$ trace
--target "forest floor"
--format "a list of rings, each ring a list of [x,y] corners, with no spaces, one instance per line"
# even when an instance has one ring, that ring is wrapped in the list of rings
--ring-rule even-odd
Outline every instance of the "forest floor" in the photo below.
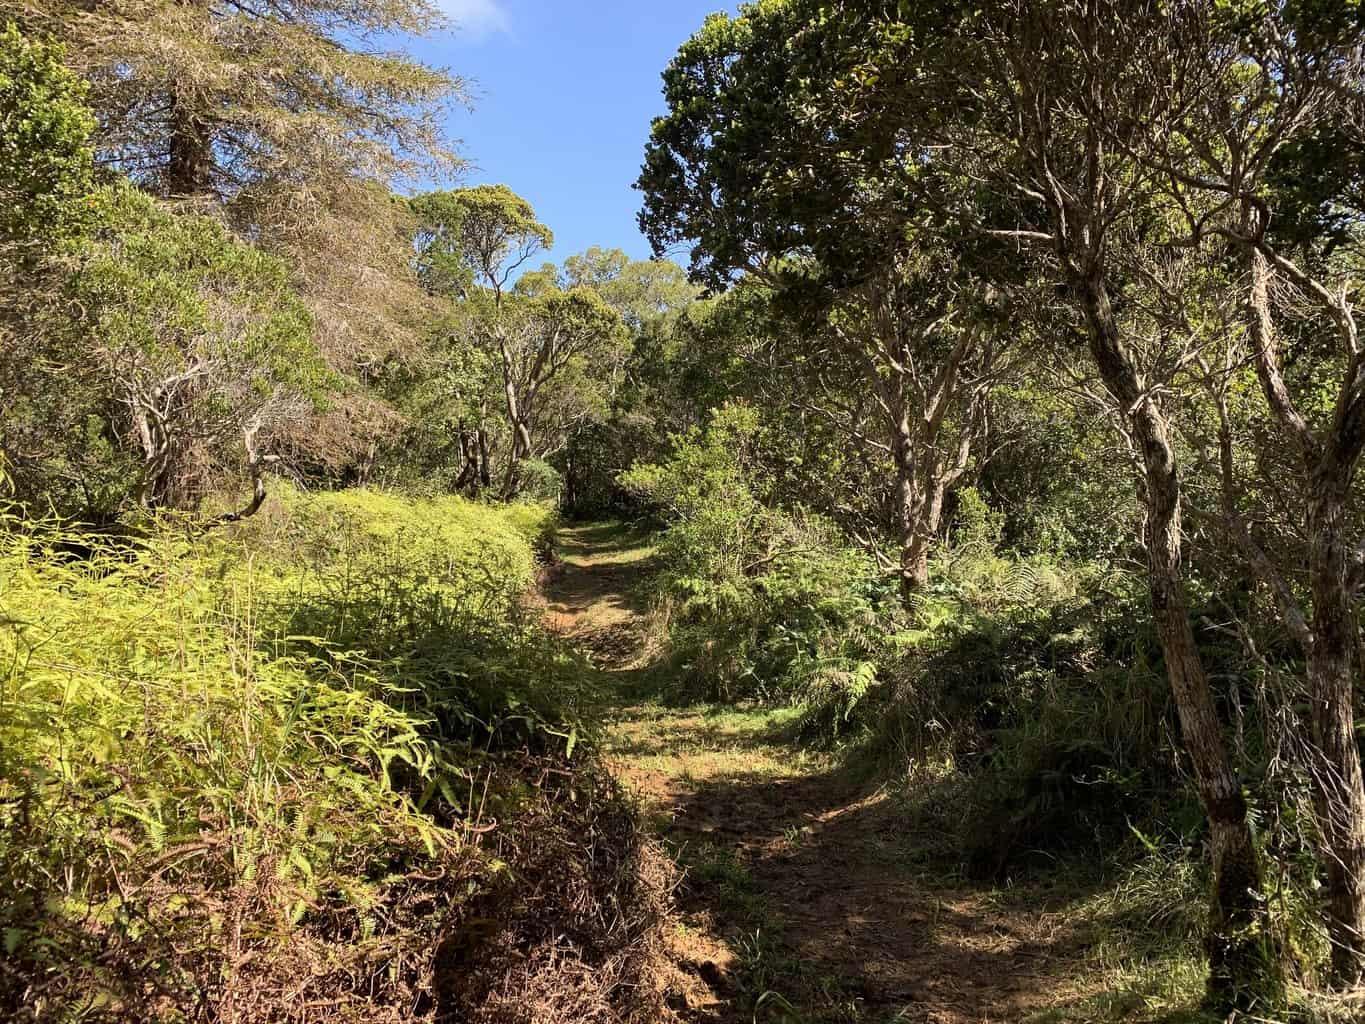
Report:
[[[608,761],[682,869],[678,921],[670,940],[674,958],[688,979],[669,1000],[681,1020],[693,1022],[912,1022],[916,1024],[1089,1020],[1104,995],[1081,979],[1094,978],[1085,929],[1072,926],[1076,890],[1044,885],[1002,889],[970,884],[927,852],[932,838],[913,835],[897,810],[899,796],[860,781],[830,758],[783,738],[792,713],[718,706],[673,707],[653,698],[660,669],[652,661],[639,584],[652,567],[649,538],[617,524],[591,524],[562,530],[557,544],[562,563],[544,589],[548,622],[594,660],[605,683]]]

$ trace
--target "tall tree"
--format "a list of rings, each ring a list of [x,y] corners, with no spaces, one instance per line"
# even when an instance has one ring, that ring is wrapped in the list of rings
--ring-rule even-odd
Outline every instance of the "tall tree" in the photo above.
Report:
[[[326,205],[327,190],[348,179],[388,183],[394,176],[431,165],[448,166],[452,158],[444,145],[438,120],[443,104],[463,88],[458,80],[384,47],[396,35],[423,35],[442,24],[437,6],[424,0],[381,0],[365,4],[342,0],[262,0],[249,4],[212,0],[42,0],[36,3],[4,3],[0,9],[66,42],[71,65],[91,83],[92,103],[101,116],[97,140],[102,164],[121,170],[153,191],[184,198],[258,199],[279,188],[295,196],[295,217],[314,204]]]
[[[473,337],[498,356],[506,417],[510,433],[503,488],[507,497],[517,493],[522,463],[544,458],[563,445],[569,424],[580,412],[554,408],[567,378],[591,358],[605,354],[618,357],[623,336],[622,317],[592,288],[580,286],[551,269],[519,275],[534,257],[554,244],[551,230],[537,220],[531,205],[504,186],[482,186],[416,197],[411,203],[418,219],[417,245],[419,274],[429,287],[454,291],[468,309]]]
[[[1114,304],[1116,292],[1130,272],[1118,260],[1126,236],[1139,238],[1150,184],[1140,164],[1112,139],[1113,130],[1133,131],[1135,87],[1147,59],[1171,28],[1157,4],[1076,0],[1016,0],[970,26],[983,43],[978,60],[964,60],[961,47],[953,43],[953,81],[1003,99],[1007,118],[980,121],[957,140],[960,153],[982,179],[1021,197],[1017,222],[999,235],[1049,250],[1068,295],[1080,314],[1089,355],[1139,456],[1148,578],[1155,621],[1201,799],[1210,822],[1214,877],[1213,913],[1208,942],[1211,993],[1220,1004],[1248,1005],[1277,972],[1268,947],[1261,869],[1239,777],[1222,730],[1207,672],[1194,634],[1184,577],[1184,498],[1179,457],[1157,370],[1164,362],[1143,361],[1143,347]]]
[[[889,456],[897,494],[889,529],[902,550],[898,569],[907,603],[927,579],[929,548],[940,527],[945,496],[969,468],[984,419],[984,397],[1000,346],[963,271],[967,251],[918,214],[927,194],[955,186],[926,167],[908,168],[894,158],[855,160],[833,140],[843,130],[839,115],[831,114],[821,93],[827,82],[853,71],[837,63],[851,54],[811,27],[817,12],[807,3],[746,5],[738,19],[716,14],[681,49],[663,77],[669,113],[655,121],[638,187],[645,195],[640,223],[660,256],[678,243],[690,245],[692,277],[713,288],[724,288],[740,273],[765,281],[784,303],[807,306],[807,329],[788,338],[790,345],[820,347],[822,330],[845,348],[880,411],[875,439],[850,422],[848,441],[875,446]],[[792,279],[791,266],[805,270]]]
[[[1241,252],[1247,350],[1273,430],[1307,499],[1283,512],[1305,544],[1301,551],[1258,541],[1243,512],[1248,489],[1235,479],[1237,457],[1224,404],[1222,474],[1227,525],[1252,574],[1267,585],[1306,661],[1312,738],[1306,768],[1314,784],[1327,887],[1328,923],[1336,982],[1350,988],[1365,978],[1365,785],[1355,727],[1360,589],[1365,577],[1356,475],[1365,443],[1365,358],[1355,306],[1365,254],[1361,232],[1365,211],[1350,163],[1365,144],[1365,61],[1361,54],[1362,14],[1345,6],[1271,4],[1221,10],[1196,4],[1185,18],[1172,21],[1172,52],[1165,65],[1179,67],[1193,87],[1172,88],[1173,77],[1154,74],[1143,84],[1155,101],[1142,151],[1185,219],[1190,238],[1218,264],[1229,241]],[[1338,139],[1343,157],[1326,154],[1314,144],[1327,135]],[[1296,587],[1299,559],[1307,559],[1306,588]]]
[[[516,276],[535,256],[553,246],[552,230],[538,221],[530,203],[500,184],[423,194],[410,201],[416,222],[415,240],[419,278],[430,292],[456,298],[466,304],[466,329],[472,338],[481,339],[496,355],[501,373],[501,389],[510,431],[505,490],[514,488],[517,463],[530,456],[530,426],[523,399],[531,364],[525,357],[538,324],[534,316],[519,317],[519,331],[510,330],[513,317],[505,315],[505,303]],[[466,486],[489,482],[489,429],[486,419],[487,404],[481,404],[475,432],[460,439],[465,471],[461,473]]]

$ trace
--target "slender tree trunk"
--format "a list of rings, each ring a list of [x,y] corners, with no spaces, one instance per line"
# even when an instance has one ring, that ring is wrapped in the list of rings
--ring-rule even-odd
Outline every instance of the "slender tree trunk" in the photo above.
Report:
[[[501,347],[503,367],[505,400],[509,423],[512,429],[512,440],[503,488],[504,498],[511,499],[518,489],[518,470],[521,462],[531,455],[532,441],[527,420],[527,414],[513,374],[513,363],[504,341]]]
[[[903,604],[907,609],[911,609],[915,597],[927,583],[929,544],[920,520],[923,508],[912,448],[912,440],[904,430],[898,430],[893,447],[893,454],[897,472],[896,501],[896,513],[900,547],[900,590]]]
[[[1304,513],[1312,600],[1311,617],[1301,638],[1306,655],[1313,743],[1307,770],[1313,781],[1319,832],[1319,853],[1326,877],[1325,899],[1335,985],[1349,989],[1365,980],[1365,784],[1354,729],[1354,681],[1359,670],[1360,642],[1346,513],[1351,481],[1361,445],[1358,420],[1347,413],[1338,418],[1325,441],[1298,412],[1282,376],[1270,303],[1271,268],[1265,253],[1250,248],[1249,322],[1257,371],[1268,405],[1292,442],[1303,450],[1308,499]],[[1355,404],[1347,400],[1356,385],[1353,372],[1343,386],[1341,409],[1348,410]],[[1331,310],[1342,326],[1353,327],[1350,310]],[[1244,210],[1243,234],[1250,236],[1253,224],[1249,207]],[[1344,348],[1351,350],[1353,337],[1348,335]]]
[[[940,526],[948,479],[931,449],[932,440],[916,432],[906,411],[902,408],[893,426],[892,456],[896,467],[896,524],[900,548],[900,588],[902,601],[907,610],[912,610],[915,597],[927,586],[929,575],[929,555]]]
[[[454,484],[454,489],[458,492],[468,492],[472,496],[477,495],[479,483],[479,451],[474,434],[467,429],[462,420],[458,432],[458,439],[461,461],[461,469]]]
[[[479,485],[483,488],[490,487],[492,480],[490,451],[486,427],[480,426],[477,431],[477,439],[479,454]]]
[[[901,599],[907,609],[911,608],[916,595],[922,592],[928,582],[929,574],[929,540],[921,530],[914,529],[903,539],[901,557]]]
[[[898,471],[897,498],[898,527],[900,535],[900,576],[902,601],[908,609],[912,606],[915,596],[923,590],[929,580],[929,554],[940,525],[946,488],[940,480],[931,480],[922,487],[918,482],[918,473],[901,467]]]
[[[1355,619],[1345,513],[1348,474],[1328,456],[1311,472],[1307,522],[1310,547],[1310,573],[1313,602],[1312,643],[1308,658],[1312,730],[1317,761],[1309,767],[1314,781],[1325,864],[1328,927],[1332,948],[1333,981],[1346,989],[1365,981],[1365,786],[1354,724],[1354,685],[1359,628]]]
[[[1209,820],[1214,890],[1207,944],[1210,997],[1222,1006],[1239,1004],[1273,978],[1279,967],[1267,944],[1261,873],[1239,778],[1230,757],[1191,624],[1182,578],[1181,494],[1177,464],[1165,418],[1145,391],[1122,342],[1104,282],[1096,267],[1074,281],[1086,315],[1092,355],[1106,385],[1130,421],[1143,460],[1149,583],[1155,623],[1200,798]]]
[[[166,189],[170,195],[180,197],[196,197],[205,195],[210,189],[213,160],[212,135],[208,124],[185,97],[177,94],[172,97],[169,155],[166,173]]]

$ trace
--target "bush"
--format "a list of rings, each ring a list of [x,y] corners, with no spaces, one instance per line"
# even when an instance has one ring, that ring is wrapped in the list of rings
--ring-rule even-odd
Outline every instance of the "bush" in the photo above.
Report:
[[[622,478],[624,486],[660,511],[668,524],[658,549],[662,570],[655,578],[655,598],[670,635],[676,677],[688,688],[682,696],[729,700],[752,699],[795,704],[822,693],[841,701],[847,688],[866,689],[873,677],[880,615],[890,614],[890,588],[878,580],[871,559],[847,546],[834,525],[815,515],[777,510],[760,501],[754,481],[759,469],[751,460],[759,421],[742,405],[718,410],[709,428],[675,439],[675,455],[665,464],[637,466]]]
[[[582,748],[572,709],[583,663],[539,632],[520,605],[535,570],[531,541],[546,513],[521,506],[511,512],[451,499],[418,503],[371,491],[309,497],[295,494],[236,534],[196,548],[169,525],[135,545],[115,545],[8,520],[0,537],[0,882],[10,896],[1,908],[0,1004],[8,1019],[188,1020],[206,1008],[233,1019],[308,1020],[320,1004],[334,1021],[419,1019],[436,1004],[436,948],[455,934],[480,935],[465,910],[472,896],[505,889],[504,877],[520,868],[507,845],[520,828],[551,818],[575,835],[577,816],[611,813],[614,790],[578,783],[566,758]],[[616,955],[630,958],[642,925],[610,936]],[[549,770],[566,780],[558,789],[539,786]]]

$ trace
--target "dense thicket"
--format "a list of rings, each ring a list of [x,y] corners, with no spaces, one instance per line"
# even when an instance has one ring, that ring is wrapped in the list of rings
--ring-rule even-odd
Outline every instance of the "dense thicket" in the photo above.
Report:
[[[543,507],[486,508],[453,497],[424,503],[356,490],[317,497],[291,492],[247,531],[207,546],[161,531],[131,548],[6,519],[0,547],[0,702],[0,873],[6,879],[0,1005],[9,1020],[312,1020],[321,1006],[333,1020],[484,1019],[479,986],[548,984],[573,966],[556,947],[558,929],[574,929],[591,968],[619,974],[588,988],[565,980],[558,998],[579,1002],[585,1019],[617,1019],[612,1000],[648,1001],[649,995],[613,995],[645,966],[666,877],[646,862],[630,815],[605,779],[568,761],[579,735],[582,662],[523,610],[549,514]],[[496,912],[505,932],[480,931],[477,921]],[[497,970],[505,942],[518,948],[516,962]],[[559,862],[552,876],[539,867],[548,850]],[[77,543],[86,549],[78,559],[60,557]]]

